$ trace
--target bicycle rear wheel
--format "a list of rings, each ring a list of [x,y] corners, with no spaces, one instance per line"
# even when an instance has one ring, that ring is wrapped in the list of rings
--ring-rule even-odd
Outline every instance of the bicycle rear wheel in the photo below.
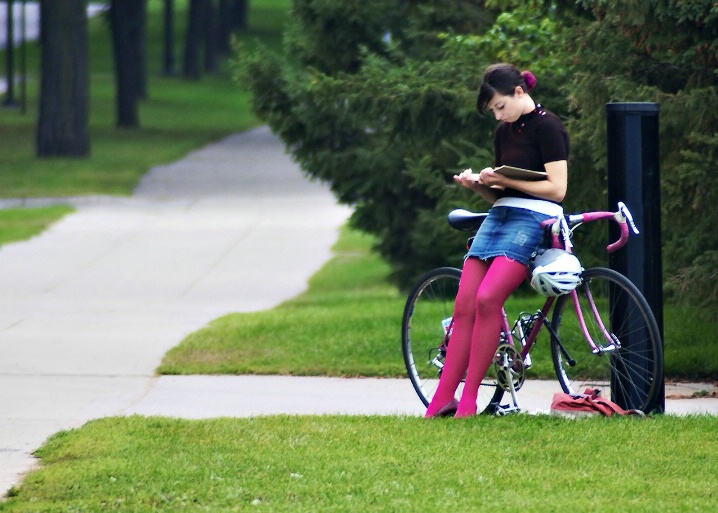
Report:
[[[444,267],[432,270],[419,279],[408,296],[404,311],[402,325],[402,351],[409,378],[422,403],[427,407],[434,394],[441,374],[450,338],[451,324],[455,299],[458,289],[461,271],[455,268]],[[477,404],[477,412],[491,411],[493,405],[499,403],[504,392],[498,385],[492,365],[480,388]],[[459,395],[463,388],[463,381],[457,391]]]
[[[603,349],[597,353],[592,351],[579,324],[571,295],[560,296],[557,300],[552,318],[551,351],[555,370],[562,389],[568,394],[582,394],[586,388],[600,389],[603,397],[609,398],[625,409],[636,409],[647,413],[657,400],[660,393],[663,376],[663,352],[658,325],[648,303],[635,285],[623,275],[608,268],[591,268],[582,273],[582,283],[576,290],[587,332],[597,346]],[[601,328],[601,324],[606,328],[611,340],[606,335]],[[569,364],[571,359],[576,361],[574,365]]]

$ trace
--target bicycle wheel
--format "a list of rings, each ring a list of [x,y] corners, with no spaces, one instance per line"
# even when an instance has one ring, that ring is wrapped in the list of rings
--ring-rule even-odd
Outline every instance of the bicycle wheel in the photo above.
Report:
[[[557,300],[552,318],[551,351],[555,370],[562,389],[568,394],[582,394],[586,388],[600,389],[603,397],[609,398],[625,409],[636,409],[645,412],[654,405],[660,393],[663,376],[663,352],[658,325],[647,302],[637,287],[621,274],[606,268],[586,269],[582,274],[582,283],[576,290],[587,333],[602,350],[593,353],[579,324],[571,295],[560,296]],[[601,322],[611,336],[609,341],[601,328]]]
[[[424,405],[428,405],[436,389],[443,366],[447,348],[450,342],[451,324],[455,299],[461,274],[459,269],[447,267],[432,270],[420,278],[409,295],[404,310],[402,325],[402,350],[409,377],[416,392]],[[477,408],[478,412],[491,411],[492,405],[498,404],[504,392],[497,384],[495,372],[492,365],[480,388]],[[463,388],[463,381],[456,393],[460,394]]]

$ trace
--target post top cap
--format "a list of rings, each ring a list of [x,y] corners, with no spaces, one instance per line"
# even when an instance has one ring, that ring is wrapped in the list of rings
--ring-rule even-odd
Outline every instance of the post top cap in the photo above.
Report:
[[[652,102],[610,102],[606,104],[606,112],[640,112],[644,113],[659,112],[659,104]]]

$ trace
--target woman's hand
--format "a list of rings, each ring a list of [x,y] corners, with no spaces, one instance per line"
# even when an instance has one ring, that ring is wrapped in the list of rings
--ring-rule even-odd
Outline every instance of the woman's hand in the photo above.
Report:
[[[482,176],[483,173],[488,172],[495,174],[491,168],[485,168],[479,173],[474,173],[472,169],[467,169],[456,175],[454,175],[454,181],[467,188],[474,190],[479,190],[479,186],[484,185],[489,185],[488,183],[484,183]]]
[[[505,177],[497,173],[491,168],[484,168],[479,174],[478,183],[489,187],[496,187],[503,188],[505,185]]]
[[[478,192],[482,197],[491,203],[495,202],[497,198],[497,192],[493,189],[493,185],[498,183],[497,179],[504,178],[494,173],[493,168],[484,168],[481,172],[475,173],[470,169],[465,170],[453,177],[455,182],[465,187]]]

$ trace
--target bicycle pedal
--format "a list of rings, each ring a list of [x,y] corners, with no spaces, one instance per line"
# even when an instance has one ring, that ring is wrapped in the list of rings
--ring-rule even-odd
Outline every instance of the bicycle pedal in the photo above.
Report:
[[[505,416],[511,414],[518,413],[522,412],[520,408],[514,405],[507,404],[505,405],[498,405],[495,410],[493,414],[500,416]]]

